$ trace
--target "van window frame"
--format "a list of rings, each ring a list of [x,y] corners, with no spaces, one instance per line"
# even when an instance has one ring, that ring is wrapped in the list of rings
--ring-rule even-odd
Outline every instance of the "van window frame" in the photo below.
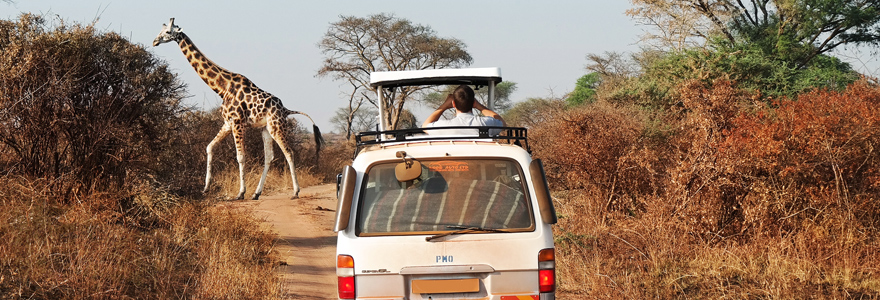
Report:
[[[518,173],[523,190],[523,195],[529,217],[530,227],[518,228],[502,229],[507,233],[535,232],[537,224],[531,192],[531,187],[528,182],[531,177],[526,177],[525,170],[518,160],[508,157],[461,156],[459,157],[437,157],[415,158],[422,163],[434,161],[455,160],[475,160],[507,162],[515,166]],[[456,231],[461,229],[451,229],[431,231],[410,231],[388,232],[363,232],[362,223],[360,220],[361,215],[364,211],[366,189],[370,174],[373,168],[380,165],[393,164],[401,162],[399,159],[392,159],[372,162],[366,169],[360,181],[360,188],[357,195],[357,208],[355,211],[353,220],[355,224],[354,232],[357,237],[402,236],[425,235],[433,235],[441,233]],[[483,234],[492,232],[479,232],[474,234]]]

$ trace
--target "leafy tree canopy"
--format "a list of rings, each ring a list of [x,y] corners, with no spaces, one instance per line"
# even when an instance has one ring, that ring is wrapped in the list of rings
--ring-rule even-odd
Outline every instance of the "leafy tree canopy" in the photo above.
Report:
[[[584,75],[577,80],[574,91],[566,99],[567,106],[575,106],[587,103],[591,103],[595,101],[596,95],[596,90],[601,82],[600,76],[597,72],[593,72]]]
[[[880,45],[880,0],[708,0],[632,0],[634,7],[626,12],[642,23],[654,26],[657,32],[646,37],[663,46],[681,50],[703,41],[705,45],[719,35],[729,48],[744,44],[756,45],[764,54],[795,63],[797,68],[806,68],[813,59],[844,44],[857,44]]]
[[[645,51],[644,60],[638,60],[639,71],[634,75],[617,76],[612,85],[599,87],[599,96],[615,101],[626,101],[648,107],[663,108],[675,104],[677,86],[685,80],[696,79],[708,82],[719,78],[731,80],[739,87],[752,91],[759,91],[758,95],[772,98],[791,96],[815,88],[841,89],[856,80],[858,76],[849,65],[830,55],[830,51],[843,44],[866,45],[880,45],[880,0],[632,0],[634,8],[626,12],[640,22],[656,29],[647,37],[660,51]],[[590,57],[599,66],[614,65],[615,55]],[[603,68],[587,68],[604,74]]]

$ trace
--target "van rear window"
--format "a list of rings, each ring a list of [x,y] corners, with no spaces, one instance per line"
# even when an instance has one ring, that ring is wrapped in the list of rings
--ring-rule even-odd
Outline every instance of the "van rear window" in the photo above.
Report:
[[[358,232],[371,235],[394,234],[422,234],[432,232],[456,230],[450,228],[471,227],[527,231],[533,229],[533,218],[522,178],[522,172],[515,160],[459,159],[450,160],[422,161],[422,172],[420,177],[412,181],[398,182],[394,174],[394,168],[400,162],[389,162],[372,166],[367,173],[358,212]]]

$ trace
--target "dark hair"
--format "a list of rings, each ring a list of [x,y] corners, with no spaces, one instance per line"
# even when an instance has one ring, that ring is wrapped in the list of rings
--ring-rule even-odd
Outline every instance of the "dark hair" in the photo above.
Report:
[[[460,85],[454,90],[452,94],[454,103],[457,110],[463,112],[471,112],[475,101],[475,94],[473,90],[469,86],[465,85]]]

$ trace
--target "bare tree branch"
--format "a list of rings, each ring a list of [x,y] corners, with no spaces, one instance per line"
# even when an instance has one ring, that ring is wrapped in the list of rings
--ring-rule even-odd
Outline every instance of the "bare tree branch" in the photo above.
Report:
[[[452,38],[439,38],[430,27],[412,23],[408,20],[399,18],[388,14],[377,14],[362,18],[350,16],[341,16],[339,21],[332,23],[318,46],[326,56],[323,66],[316,75],[320,77],[329,76],[336,80],[347,80],[352,86],[350,102],[369,102],[377,107],[382,106],[387,121],[386,128],[397,128],[402,114],[404,104],[419,88],[402,88],[395,91],[382,91],[384,100],[381,104],[367,95],[377,91],[369,85],[370,73],[378,71],[415,70],[467,66],[473,61],[470,55],[465,49],[466,45],[459,40]]]

